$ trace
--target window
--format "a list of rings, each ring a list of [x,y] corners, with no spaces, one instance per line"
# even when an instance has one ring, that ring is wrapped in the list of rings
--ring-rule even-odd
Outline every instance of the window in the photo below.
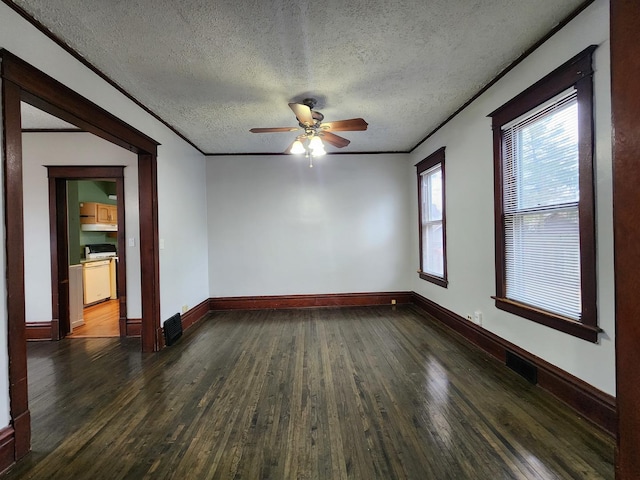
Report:
[[[423,279],[444,287],[447,287],[445,208],[445,169],[444,146],[417,164],[420,237],[420,266],[419,275]]]
[[[492,113],[494,138],[496,258],[496,307],[596,343],[598,335],[596,307],[594,190],[593,182],[592,58],[592,46]]]

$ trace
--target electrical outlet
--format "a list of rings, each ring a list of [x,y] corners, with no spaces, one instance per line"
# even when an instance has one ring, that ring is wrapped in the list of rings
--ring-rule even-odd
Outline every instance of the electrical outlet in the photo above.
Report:
[[[183,305],[182,308],[182,313],[186,313],[188,310],[188,305]]]
[[[475,311],[474,314],[474,322],[478,325],[482,325],[483,316],[481,311]]]
[[[396,305],[396,299],[392,299],[391,301],[391,305]]]

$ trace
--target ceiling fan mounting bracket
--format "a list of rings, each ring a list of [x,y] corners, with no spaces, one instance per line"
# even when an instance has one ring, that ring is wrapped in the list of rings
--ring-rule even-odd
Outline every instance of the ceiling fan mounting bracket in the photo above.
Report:
[[[317,100],[314,98],[305,98],[301,103],[307,106],[311,109],[313,109],[317,103]]]

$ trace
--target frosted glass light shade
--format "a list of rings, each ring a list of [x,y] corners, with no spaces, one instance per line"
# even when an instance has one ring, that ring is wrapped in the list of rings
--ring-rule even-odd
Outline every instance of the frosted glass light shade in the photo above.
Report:
[[[290,152],[293,154],[302,154],[306,152],[305,148],[300,140],[295,140],[293,144],[292,145]]]

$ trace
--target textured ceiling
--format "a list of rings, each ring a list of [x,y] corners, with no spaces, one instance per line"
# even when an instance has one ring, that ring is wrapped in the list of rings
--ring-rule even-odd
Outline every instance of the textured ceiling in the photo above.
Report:
[[[250,127],[296,126],[297,122],[287,103],[312,96],[319,100],[317,107],[328,121],[362,117],[370,124],[367,132],[339,132],[353,142],[341,151],[408,151],[490,81],[490,80],[573,11],[584,0],[326,0],[321,2],[280,0],[14,0],[24,10],[206,153],[282,152],[295,137],[295,133],[251,134]]]

